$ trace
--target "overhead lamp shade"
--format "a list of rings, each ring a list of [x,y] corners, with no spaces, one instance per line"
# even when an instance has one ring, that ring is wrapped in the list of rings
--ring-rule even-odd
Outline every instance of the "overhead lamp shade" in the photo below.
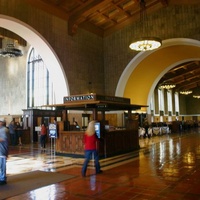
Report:
[[[14,47],[14,44],[8,44],[7,43],[6,48],[0,50],[0,56],[7,57],[19,57],[23,55],[22,51],[21,50]]]
[[[200,99],[200,94],[194,94],[193,97],[194,98]]]
[[[141,31],[140,35],[145,36],[145,37],[140,38],[136,39],[129,45],[130,49],[137,51],[146,51],[153,50],[159,48],[162,44],[162,42],[160,38],[156,37],[151,37],[149,34],[151,31],[148,26],[148,22],[146,10],[146,4],[145,0],[140,0],[140,17],[141,27]]]
[[[140,38],[129,45],[130,49],[137,51],[146,51],[153,50],[159,48],[162,44],[162,43],[161,39],[160,39],[156,37],[142,37],[144,38]]]
[[[169,90],[175,88],[176,86],[177,85],[172,82],[162,82],[164,83],[160,84],[159,88],[161,89],[165,89]]]
[[[197,83],[197,87],[194,91],[193,98],[195,98],[200,99],[200,87]]]
[[[188,90],[184,89],[186,90],[182,90],[181,89],[180,94],[187,95],[191,94],[193,91],[192,90]]]

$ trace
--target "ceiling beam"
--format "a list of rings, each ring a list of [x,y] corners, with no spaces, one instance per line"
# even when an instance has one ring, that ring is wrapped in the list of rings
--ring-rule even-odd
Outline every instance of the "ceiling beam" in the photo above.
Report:
[[[179,90],[184,89],[192,89],[197,87],[200,83],[200,79],[199,78],[193,81],[191,81],[186,84],[179,85],[179,86],[175,88],[178,92]]]
[[[136,10],[134,14],[127,19],[123,19],[125,20],[113,26],[108,29],[104,30],[104,36],[110,35],[110,34],[123,28],[124,27],[125,27],[132,24],[134,22],[135,22],[140,19],[140,9],[138,6],[138,10]],[[146,5],[146,9],[149,14],[150,13],[154,11],[159,9],[159,8],[155,6],[160,3],[160,0],[157,0],[150,3],[151,4]],[[152,10],[150,11],[148,12],[148,10]],[[156,7],[155,8],[154,10],[154,6]]]
[[[79,24],[85,22],[87,16],[92,13],[95,12],[103,6],[109,3],[112,0],[105,1],[99,0],[95,0],[93,1],[89,1],[89,3],[87,2],[81,6],[79,10],[70,16],[68,20],[68,34],[70,35],[74,35],[77,31],[77,27],[78,29]]]

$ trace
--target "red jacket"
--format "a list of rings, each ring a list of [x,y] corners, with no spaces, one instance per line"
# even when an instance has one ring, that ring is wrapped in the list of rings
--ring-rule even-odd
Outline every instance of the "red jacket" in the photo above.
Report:
[[[96,135],[97,134],[91,135],[93,136],[88,136],[86,133],[84,136],[84,141],[83,141],[85,145],[85,150],[97,150],[97,145],[98,139]]]
[[[47,133],[47,128],[45,126],[41,126],[41,135],[46,135]]]

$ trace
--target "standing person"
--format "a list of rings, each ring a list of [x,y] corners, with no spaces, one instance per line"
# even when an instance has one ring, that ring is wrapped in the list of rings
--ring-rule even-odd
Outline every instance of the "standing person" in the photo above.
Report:
[[[43,122],[41,125],[41,131],[40,140],[41,148],[45,148],[46,146],[46,142],[47,132],[47,128]]]
[[[22,140],[21,142],[22,133],[22,129],[19,122],[16,123],[16,128],[18,139],[19,144],[18,145],[22,146]]]
[[[7,134],[7,130],[5,126],[4,125],[4,119],[0,119],[0,185],[3,185],[7,183],[6,170],[6,161],[8,154],[8,145]]]
[[[148,133],[149,124],[147,118],[145,118],[143,124],[144,129],[145,127],[145,134],[142,136],[145,138],[149,136]]]
[[[14,120],[12,120],[9,125],[9,127],[8,125],[10,137],[11,143],[11,145],[14,146],[16,145],[16,129],[15,131],[16,128]]]
[[[102,173],[102,170],[100,169],[99,158],[97,148],[98,139],[95,132],[95,121],[91,121],[88,125],[87,129],[84,136],[85,160],[82,169],[82,176],[84,177],[86,176],[86,172],[88,164],[93,154],[94,157],[95,163],[96,174]]]

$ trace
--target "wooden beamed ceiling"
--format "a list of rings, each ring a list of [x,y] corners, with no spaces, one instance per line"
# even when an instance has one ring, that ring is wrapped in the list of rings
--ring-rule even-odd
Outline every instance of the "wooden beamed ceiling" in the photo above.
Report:
[[[68,30],[70,35],[76,34],[79,28],[83,28],[88,30],[103,37],[123,28],[138,20],[140,16],[140,0],[33,0],[24,0],[34,6],[58,17],[68,21]],[[175,5],[188,4],[199,4],[199,0],[145,0],[147,13],[155,12],[157,10],[170,5],[177,4]]]
[[[24,0],[28,3],[53,15],[63,19],[67,21],[68,27],[68,33],[72,35],[76,34],[79,30],[81,28],[103,37],[113,33],[137,21],[140,17],[140,0]],[[165,74],[159,82],[159,84],[164,81],[173,81],[177,85],[175,89],[184,89],[182,88],[190,89],[195,88],[200,82],[200,66],[199,61],[191,61],[193,62],[184,63],[180,65],[175,67]],[[167,6],[172,5],[184,5],[199,4],[200,0],[145,0],[147,13],[152,13]]]
[[[77,33],[79,27],[90,31],[102,37],[109,35],[115,31],[119,30],[128,25],[129,25],[139,19],[140,13],[140,0],[33,0],[26,0],[27,2],[56,16],[68,21],[68,31],[71,36]],[[147,12],[152,12],[161,8],[168,5],[168,0],[145,0],[146,4]]]
[[[175,67],[167,72],[161,79],[158,84],[157,87],[164,82],[172,82],[176,84],[176,88],[174,88],[178,91],[186,89],[187,90],[191,89],[191,90],[199,86],[200,86],[200,61],[193,61],[185,63],[184,63]]]

